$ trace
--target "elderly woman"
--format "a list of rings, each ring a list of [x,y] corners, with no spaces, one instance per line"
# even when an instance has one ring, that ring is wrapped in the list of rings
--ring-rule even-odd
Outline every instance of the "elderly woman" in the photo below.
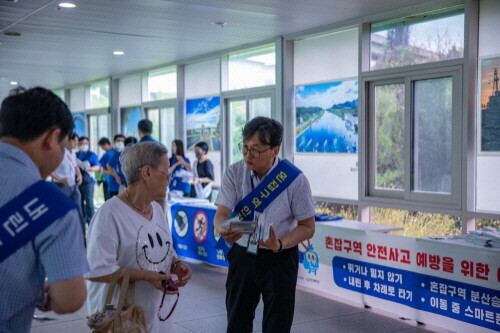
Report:
[[[163,294],[168,294],[159,315],[164,317],[169,313],[177,292],[166,289],[162,286],[162,281],[169,279],[171,274],[177,276],[176,285],[182,287],[188,282],[191,276],[191,269],[176,257],[168,224],[162,208],[155,200],[164,198],[169,181],[169,162],[166,148],[154,142],[146,142],[125,148],[119,159],[128,184],[127,190],[109,200],[98,210],[90,224],[87,236],[88,251],[87,257],[91,270],[85,277],[89,280],[87,284],[88,292],[87,306],[89,315],[102,310],[112,274],[118,270],[122,277],[126,268],[132,268],[130,281],[135,281],[135,304],[144,310],[148,332],[170,332],[173,325],[170,320],[160,321],[157,314],[161,306]],[[112,304],[117,304],[119,292],[116,289]]]

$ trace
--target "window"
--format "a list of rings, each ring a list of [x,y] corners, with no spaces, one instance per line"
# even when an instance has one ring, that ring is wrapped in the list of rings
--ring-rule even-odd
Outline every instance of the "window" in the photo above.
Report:
[[[65,101],[65,90],[63,89],[59,89],[57,90],[53,90],[52,92],[64,101]]]
[[[154,101],[167,99],[176,98],[177,92],[177,76],[175,67],[169,67],[151,71],[147,72],[147,95],[145,99],[148,101]]]
[[[89,104],[87,109],[91,109],[104,108],[109,107],[109,83],[107,79],[102,81],[96,82],[91,84],[89,90]]]
[[[233,90],[250,88],[271,85],[275,85],[275,63],[276,57],[274,44],[266,46],[234,53],[230,54],[228,61],[228,83],[227,90]]]
[[[166,147],[170,150],[170,146],[172,142],[175,138],[175,107],[163,107],[161,108],[152,108],[147,110],[147,115],[148,119],[152,121],[153,125],[153,130],[152,137],[156,140],[162,143]]]
[[[341,216],[342,218],[350,220],[358,220],[358,206],[356,205],[340,204],[332,202],[326,201],[315,201],[316,207],[316,212],[320,214],[324,214]]]
[[[458,206],[460,191],[460,152],[461,142],[459,137],[461,110],[460,98],[454,97],[460,89],[461,70],[457,67],[450,72],[426,74],[412,73],[400,78],[389,80],[374,81],[369,83],[368,136],[368,160],[369,196],[392,198]]]
[[[370,49],[370,69],[374,70],[426,63],[438,61],[462,58],[464,54],[464,9],[459,7],[453,7],[436,11],[418,14],[394,20],[371,24]]]
[[[98,141],[103,137],[108,137],[109,134],[108,131],[109,126],[108,121],[108,114],[96,114],[94,115],[89,115],[89,120],[90,128],[89,132],[90,150],[94,152],[99,156],[103,156],[104,152],[98,145]]]
[[[462,221],[459,217],[448,215],[438,214],[434,214],[404,210],[380,208],[376,207],[370,207],[370,222],[402,227],[403,230],[391,233],[404,236],[413,237],[441,236],[446,235],[456,235],[461,234],[461,229]]]
[[[230,154],[230,164],[234,163],[243,159],[243,156],[239,149],[238,144],[243,141],[242,133],[243,127],[248,121],[257,116],[271,117],[272,113],[272,97],[258,97],[256,98],[237,98],[229,100],[228,105],[230,132],[229,148]]]

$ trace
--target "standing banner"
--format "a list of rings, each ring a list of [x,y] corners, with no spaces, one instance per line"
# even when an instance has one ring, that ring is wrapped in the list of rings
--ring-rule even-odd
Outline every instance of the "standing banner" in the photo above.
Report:
[[[300,256],[298,284],[330,295],[344,297],[366,305],[392,312],[403,317],[457,331],[478,332],[500,332],[500,249],[478,247],[460,240],[444,240],[418,239],[350,228],[341,227],[342,221],[316,224],[315,237],[299,246]]]

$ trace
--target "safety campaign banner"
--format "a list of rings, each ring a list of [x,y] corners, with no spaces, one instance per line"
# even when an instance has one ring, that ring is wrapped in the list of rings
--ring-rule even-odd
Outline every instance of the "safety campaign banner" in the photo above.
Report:
[[[172,205],[170,209],[172,218],[172,236],[175,250],[179,256],[203,261],[213,265],[227,267],[228,265],[224,258],[222,250],[214,248],[220,236],[215,230],[213,222],[216,211],[215,205],[203,205],[183,204],[177,203]]]
[[[449,241],[410,238],[370,231],[358,230],[342,227],[342,222],[317,223],[315,236],[308,241],[300,244],[299,285],[335,296],[340,296],[363,304],[395,313],[399,316],[461,332],[500,332],[500,249],[478,247],[459,240]]]

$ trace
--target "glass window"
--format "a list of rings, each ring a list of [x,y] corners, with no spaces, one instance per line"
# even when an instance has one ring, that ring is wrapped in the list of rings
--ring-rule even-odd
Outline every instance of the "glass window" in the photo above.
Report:
[[[258,116],[271,117],[271,112],[272,108],[271,103],[271,98],[262,98],[250,99],[249,112],[250,110],[250,119],[254,118]]]
[[[143,118],[142,113],[140,107],[133,107],[129,108],[121,108],[121,118],[122,134],[127,137],[132,136],[138,139],[139,138],[138,133],[138,122]]]
[[[90,85],[90,90],[89,88],[90,96],[89,103],[90,101],[89,109],[92,109],[109,107],[109,83],[107,79],[102,81],[96,82]]]
[[[413,191],[434,192],[451,194],[452,154],[452,77],[446,77],[442,78],[416,81],[414,85],[414,121],[413,174]]]
[[[276,57],[274,44],[266,46],[234,53],[229,55],[228,66],[228,89],[233,90],[257,87],[271,85],[275,85],[275,63]]]
[[[177,92],[177,82],[176,67],[169,67],[147,72],[147,86],[148,90],[147,99],[148,101],[152,101],[176,98]]]
[[[229,102],[230,128],[231,128],[230,137],[230,149],[231,155],[230,160],[230,164],[237,162],[243,159],[243,155],[239,150],[238,144],[242,141],[242,130],[247,120],[246,104],[246,100],[232,100]]]
[[[381,189],[389,189],[402,190],[404,187],[404,129],[405,125],[404,120],[405,90],[404,84],[400,83],[375,85],[375,123],[376,161],[376,182],[375,187]]]
[[[338,204],[333,202],[325,201],[315,201],[316,205],[316,212],[320,214],[337,215],[349,220],[358,220],[358,206],[354,205]]]
[[[493,227],[499,229],[500,229],[500,220],[482,219],[477,219],[476,222],[476,229],[480,229],[484,227]]]
[[[65,90],[63,89],[59,89],[57,90],[53,90],[53,93],[63,100],[64,102],[65,100]]]
[[[371,58],[370,65],[371,70],[390,68],[454,59],[462,58],[464,54],[464,9],[455,8],[419,14],[381,23],[371,24],[370,51]]]
[[[152,137],[156,140],[162,143],[166,147],[170,150],[170,146],[175,137],[175,107],[166,107],[164,108],[153,108],[147,110],[148,119],[152,121],[153,125],[153,130]]]
[[[404,236],[413,237],[443,236],[444,235],[457,235],[461,234],[462,220],[458,217],[449,215],[435,214],[408,211],[404,210],[390,209],[374,207],[370,207],[370,219],[371,223],[377,223],[394,226],[403,227],[403,231],[392,232],[390,233]]]
[[[90,129],[89,134],[90,132],[89,142],[90,140],[90,150],[96,153],[99,157],[103,155],[104,151],[98,146],[98,141],[103,137],[108,137],[109,133],[108,132],[108,114],[99,114],[95,115],[90,115],[89,117]]]

